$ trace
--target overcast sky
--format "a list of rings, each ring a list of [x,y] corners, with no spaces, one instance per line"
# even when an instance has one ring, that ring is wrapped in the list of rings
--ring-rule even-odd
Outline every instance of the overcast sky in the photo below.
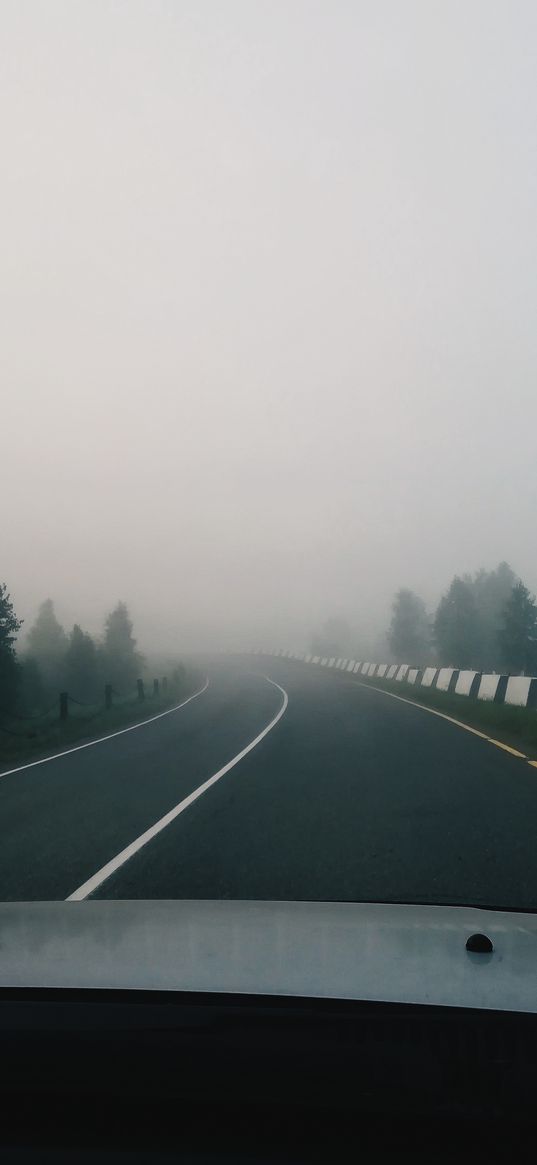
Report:
[[[93,631],[119,597],[129,602],[143,647],[299,639],[329,614],[345,615],[358,626],[385,624],[393,589],[408,584],[433,606],[453,574],[507,560],[533,589],[537,588],[537,4],[530,0],[0,0],[0,188],[1,570],[19,613],[30,621],[40,600],[51,595],[66,625],[78,618]]]

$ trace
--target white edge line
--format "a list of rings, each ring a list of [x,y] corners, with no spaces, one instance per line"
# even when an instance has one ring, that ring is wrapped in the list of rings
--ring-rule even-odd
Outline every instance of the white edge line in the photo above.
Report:
[[[41,758],[10,770],[0,772],[0,778],[55,760],[81,750],[107,741],[115,737],[142,727],[174,712],[182,708],[207,690],[209,683],[208,677],[203,687],[179,704],[160,713],[102,737],[92,740],[55,754]]]
[[[362,682],[350,682],[350,687],[362,686],[418,708],[437,716],[451,723],[480,738],[501,748],[510,753],[514,756],[523,759],[527,759],[526,755],[477,729],[459,720],[431,707],[389,691],[381,689],[374,685]]]
[[[283,701],[278,713],[262,731],[230,761],[209,778],[125,848],[67,897],[66,901],[83,901],[142,848],[164,829],[247,755],[274,728],[285,712],[288,705],[288,694],[279,684],[264,675],[263,678],[282,693]]]

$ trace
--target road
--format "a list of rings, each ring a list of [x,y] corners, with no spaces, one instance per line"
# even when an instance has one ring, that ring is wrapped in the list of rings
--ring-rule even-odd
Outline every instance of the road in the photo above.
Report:
[[[449,722],[345,676],[288,661],[253,658],[218,660],[208,667],[209,687],[179,710],[99,743],[0,777],[0,900],[37,900],[92,896],[106,898],[221,898],[358,900],[469,904],[532,910],[537,907],[537,770]],[[146,841],[142,836],[175,808],[177,816]],[[214,776],[213,784],[184,806],[183,802]],[[262,739],[234,764],[234,759],[262,733]]]

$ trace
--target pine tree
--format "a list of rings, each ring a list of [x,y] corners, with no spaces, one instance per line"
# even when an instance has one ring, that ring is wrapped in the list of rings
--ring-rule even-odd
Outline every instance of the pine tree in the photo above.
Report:
[[[499,640],[499,632],[503,625],[503,614],[505,606],[517,581],[515,574],[506,562],[501,562],[495,570],[489,571],[482,569],[471,579],[466,580],[472,587],[476,604],[481,650],[479,665],[481,670],[498,671],[503,665]]]
[[[422,664],[429,659],[431,648],[431,632],[425,605],[422,599],[411,590],[403,588],[396,593],[392,607],[392,619],[388,634],[388,642],[393,656],[398,662],[407,661],[411,663]]]
[[[64,659],[67,647],[67,638],[63,629],[56,617],[52,600],[47,598],[40,606],[36,620],[29,633],[28,640],[28,653],[35,658],[46,684],[50,687],[58,687],[62,685],[65,678],[64,671]]]
[[[133,625],[129,615],[128,608],[124,602],[119,602],[114,610],[108,615],[105,625],[105,634],[102,652],[107,681],[111,682],[116,688],[123,691],[133,687],[143,665],[143,658],[136,650],[136,641],[132,635]]]
[[[91,636],[83,631],[79,625],[75,624],[71,632],[65,658],[65,669],[67,690],[76,698],[86,701],[91,701],[97,696],[98,680],[98,659],[96,646]]]
[[[478,609],[472,584],[472,580],[455,577],[452,582],[448,591],[442,598],[437,609],[434,624],[434,634],[439,658],[442,664],[459,668],[474,668],[480,671],[482,652],[482,639],[478,616]]]
[[[532,674],[537,670],[537,606],[535,599],[520,580],[512,589],[511,594],[504,608],[503,625],[499,633],[499,639],[503,660],[508,671]]]
[[[14,703],[17,692],[18,670],[14,645],[17,634],[23,622],[17,618],[5,584],[0,583],[0,713],[5,713]]]

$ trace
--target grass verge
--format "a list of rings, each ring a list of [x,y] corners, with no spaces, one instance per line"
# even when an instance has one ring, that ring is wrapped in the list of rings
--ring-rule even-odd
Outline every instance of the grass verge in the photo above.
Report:
[[[166,694],[161,693],[157,696],[148,693],[144,701],[131,697],[116,699],[110,710],[96,704],[92,707],[69,705],[69,717],[64,721],[59,720],[57,711],[37,719],[26,721],[11,719],[4,720],[0,729],[0,771],[54,754],[68,748],[100,737],[150,718],[179,704],[197,691],[203,686],[204,676],[193,669],[188,671],[181,683],[170,687]]]
[[[443,713],[460,721],[527,754],[530,759],[537,759],[537,710],[485,701],[410,684],[404,681],[396,682],[339,672],[349,679],[364,685],[380,689]]]

